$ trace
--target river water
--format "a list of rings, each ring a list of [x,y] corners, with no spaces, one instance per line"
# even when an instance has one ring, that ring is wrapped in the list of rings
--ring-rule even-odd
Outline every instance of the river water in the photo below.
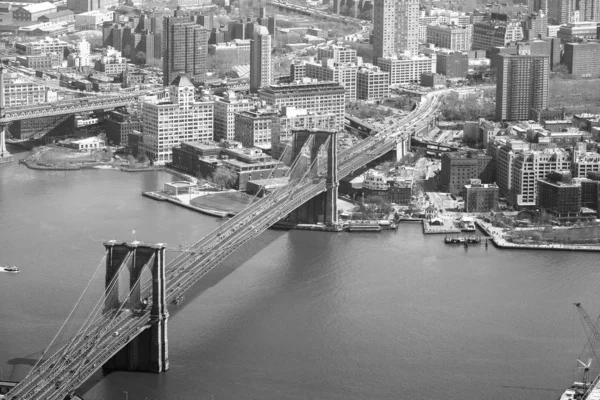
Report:
[[[586,340],[573,303],[581,301],[594,318],[600,311],[600,272],[597,255],[578,253],[452,247],[444,245],[440,236],[424,236],[419,225],[405,224],[397,232],[337,234],[294,231],[267,231],[205,277],[179,307],[171,306],[169,326],[170,371],[162,375],[119,372],[104,376],[98,372],[84,388],[84,399],[257,399],[555,399],[580,373],[573,368]],[[0,364],[4,379],[21,380],[30,364],[51,341],[92,276],[90,288],[65,330],[73,331],[102,291],[103,273],[93,274],[103,256],[102,241],[109,239],[165,242],[173,249],[193,242],[219,225],[222,221],[140,196],[140,191],[155,189],[174,178],[165,172],[129,173],[101,170],[66,172],[33,171],[15,163],[0,167],[0,263],[21,266],[21,274],[0,273]]]

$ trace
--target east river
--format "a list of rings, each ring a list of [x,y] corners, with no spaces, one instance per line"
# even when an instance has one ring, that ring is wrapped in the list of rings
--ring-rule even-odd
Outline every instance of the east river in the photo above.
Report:
[[[162,375],[118,372],[103,376],[100,371],[87,383],[82,394],[86,400],[103,399],[262,399],[499,399],[556,399],[581,373],[574,368],[586,340],[573,303],[582,302],[594,320],[600,311],[600,267],[598,254],[536,251],[510,251],[479,247],[464,248],[444,245],[441,236],[423,236],[420,225],[405,224],[397,232],[332,234],[328,233],[267,231],[205,277],[179,307],[170,305],[169,342],[171,369]],[[134,173],[100,170],[68,172],[33,171],[15,163],[0,167],[0,263],[20,266],[20,274],[0,273],[0,364],[4,380],[21,380],[31,364],[53,338],[102,260],[104,239],[165,242],[174,250],[204,236],[223,221],[142,197],[140,191],[156,189],[174,178],[165,172]],[[67,330],[73,331],[103,292],[103,271],[101,266]]]

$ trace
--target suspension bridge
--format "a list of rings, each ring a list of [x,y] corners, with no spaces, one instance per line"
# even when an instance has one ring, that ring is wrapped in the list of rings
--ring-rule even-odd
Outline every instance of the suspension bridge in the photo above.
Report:
[[[260,197],[256,196],[244,210],[189,247],[168,263],[165,258],[166,245],[109,241],[104,244],[105,250],[103,258],[94,273],[94,277],[105,266],[105,291],[74,336],[49,356],[58,333],[28,375],[6,395],[6,399],[32,399],[61,400],[70,397],[97,369],[158,372],[166,371],[169,367],[167,330],[168,315],[167,304],[179,304],[188,290],[201,278],[236,250],[303,205],[318,196],[323,199],[326,225],[337,226],[337,211],[336,204],[338,180],[409,141],[411,131],[433,122],[439,106],[439,94],[432,93],[424,97],[415,110],[396,124],[364,140],[353,147],[338,151],[336,131],[304,131],[294,137],[293,153],[294,161],[287,175],[288,183]],[[119,290],[119,278],[127,271],[129,278],[128,286]],[[143,270],[151,271],[152,278],[145,281],[141,279]],[[62,330],[78,305],[76,304],[61,328]]]

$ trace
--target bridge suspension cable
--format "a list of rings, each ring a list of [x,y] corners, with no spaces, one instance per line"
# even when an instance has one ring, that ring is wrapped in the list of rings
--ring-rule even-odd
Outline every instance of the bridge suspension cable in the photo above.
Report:
[[[102,265],[105,264],[106,257],[108,252],[105,252],[100,262],[94,271],[93,275],[88,282],[80,296],[56,334],[55,335],[34,366],[26,376],[23,381],[25,381],[39,365],[42,361],[44,357],[55,342],[58,337],[72,316],[82,300],[85,294],[91,285],[92,281]]]

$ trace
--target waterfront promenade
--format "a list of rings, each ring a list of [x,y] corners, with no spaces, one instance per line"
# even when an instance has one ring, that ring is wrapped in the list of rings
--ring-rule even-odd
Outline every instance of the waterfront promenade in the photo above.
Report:
[[[523,244],[513,243],[506,240],[504,228],[496,227],[480,218],[476,218],[475,221],[476,225],[487,235],[491,237],[493,242],[497,247],[505,249],[545,250],[575,251],[600,252],[600,246],[596,245],[557,244],[543,244],[529,243]]]

